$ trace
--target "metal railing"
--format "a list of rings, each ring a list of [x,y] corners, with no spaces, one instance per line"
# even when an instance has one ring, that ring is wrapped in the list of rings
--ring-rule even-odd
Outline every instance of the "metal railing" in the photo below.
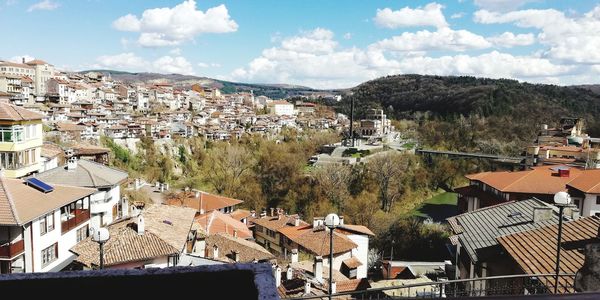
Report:
[[[526,274],[524,275],[511,275],[469,279],[452,280],[401,285],[390,286],[377,288],[370,288],[365,290],[334,293],[332,299],[391,299],[414,298],[440,298],[498,296],[521,296],[545,294],[553,294],[556,278],[556,274],[538,274],[532,275]],[[575,274],[559,274],[559,283],[558,294],[564,294],[576,293],[574,284]],[[285,299],[327,299],[328,295],[324,294],[322,295],[309,295],[298,297],[282,298]]]

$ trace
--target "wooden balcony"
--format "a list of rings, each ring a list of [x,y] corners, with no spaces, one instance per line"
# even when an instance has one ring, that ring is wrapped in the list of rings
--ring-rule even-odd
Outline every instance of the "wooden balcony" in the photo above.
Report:
[[[62,234],[64,234],[72,229],[76,228],[77,226],[90,219],[90,211],[87,209],[77,209],[73,211],[72,216],[68,220],[61,222],[61,228]]]
[[[0,244],[0,258],[8,258],[10,259],[24,252],[24,240],[22,239],[18,241],[13,243]]]

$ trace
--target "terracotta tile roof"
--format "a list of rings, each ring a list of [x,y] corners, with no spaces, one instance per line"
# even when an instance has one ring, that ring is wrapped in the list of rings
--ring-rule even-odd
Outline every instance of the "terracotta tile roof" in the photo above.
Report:
[[[363,234],[371,236],[375,236],[375,234],[368,228],[366,226],[360,225],[344,224],[336,228],[336,230],[346,234],[357,234],[355,233]]]
[[[18,121],[31,120],[41,120],[44,116],[40,114],[20,107],[8,103],[0,102],[0,120]]]
[[[518,264],[523,271],[528,274],[555,273],[556,247],[558,229],[558,225],[552,225],[540,228],[498,237],[498,241],[507,252]],[[560,273],[576,273],[580,269],[584,262],[584,254],[578,250],[588,243],[596,243],[600,221],[598,217],[593,216],[564,223],[562,230],[561,257]],[[558,293],[566,293],[564,286],[572,286],[572,278],[567,285],[567,278],[560,278]],[[554,292],[554,279],[550,279],[540,278],[541,282],[549,288],[550,292]],[[570,287],[569,292],[574,292]]]
[[[92,145],[80,144],[77,145],[72,147],[72,148],[77,155],[92,155],[108,153],[109,153],[111,149]]]
[[[55,144],[45,143],[42,146],[41,156],[49,158],[53,158],[62,155],[64,152],[61,147]]]
[[[330,243],[330,238],[329,231],[325,230],[325,226],[319,226],[314,228],[310,225],[303,226],[293,226],[282,228],[279,232],[308,251],[316,255],[324,256],[329,255]],[[350,251],[358,246],[351,240],[343,234],[336,231],[334,231],[333,244],[333,253],[336,254]]]
[[[568,183],[567,185],[574,188],[579,190],[585,193],[596,194],[600,194],[600,169],[591,169],[584,171],[584,176],[579,176]]]
[[[217,210],[213,210],[213,211],[196,217],[195,221],[206,234],[209,235],[220,233],[225,233],[234,236],[234,231],[237,236],[243,239],[247,239],[253,237],[252,233],[245,224],[233,218],[229,215],[221,213]]]
[[[28,185],[21,179],[11,179],[0,177],[0,225],[23,225],[36,218],[70,203],[95,193],[95,189],[84,188],[61,185],[51,185],[55,188],[52,192],[44,193],[35,188]]]
[[[353,257],[342,261],[343,264],[346,265],[347,268],[352,269],[358,268],[359,266],[363,265],[357,257]]]
[[[250,221],[253,223],[269,229],[275,231],[279,231],[287,226],[293,226],[295,221],[300,216],[296,215],[285,215],[280,215],[271,217],[271,216],[256,218],[252,218]],[[299,221],[301,225],[307,225],[309,224],[303,221]]]
[[[336,292],[338,293],[354,291],[365,290],[371,287],[371,286],[366,278],[362,278],[364,279],[353,279],[342,281],[336,282]]]
[[[48,63],[42,60],[37,59],[33,60],[25,63],[28,65],[39,65],[48,64]]]
[[[247,210],[241,209],[236,209],[236,210],[230,213],[230,216],[235,219],[239,221],[241,221],[241,220],[249,217],[250,215],[251,217],[251,212]]]
[[[0,65],[16,67],[23,68],[32,69],[32,67],[26,64],[16,63],[8,61],[0,61]]]
[[[85,130],[85,126],[69,123],[58,122],[57,124],[56,122],[56,129],[61,132],[70,131],[83,131]]]
[[[145,230],[142,235],[138,234],[135,218],[126,219],[108,226],[111,238],[104,244],[104,259],[107,266],[123,264],[129,262],[142,261],[150,259],[179,253],[184,249],[195,213],[192,209],[162,205],[153,205],[142,212],[145,224]],[[98,244],[89,237],[69,250],[78,255],[77,261],[89,267],[99,265]]]
[[[166,200],[167,204],[173,205],[182,206],[193,208],[200,212],[200,205],[205,213],[212,211],[239,204],[244,201],[241,200],[230,198],[224,196],[216,195],[200,191],[198,199],[196,198],[194,192],[179,192],[175,197],[171,197]],[[183,202],[184,203],[179,199],[183,198]]]
[[[238,237],[234,237],[227,234],[219,233],[220,234],[211,235],[206,238],[206,245],[207,253],[206,257],[230,262],[234,262],[233,257],[233,252],[238,250],[238,262],[248,262],[275,259],[274,255],[259,245],[255,243]],[[217,244],[219,257],[215,258],[213,256],[213,246]]]
[[[500,191],[505,192],[531,193],[536,194],[554,194],[560,191],[566,190],[566,184],[581,175],[583,171],[576,168],[569,168],[570,172],[570,177],[560,177],[554,174],[558,173],[552,169],[561,166],[541,166],[535,167],[530,170],[511,172],[506,171],[500,172],[486,172],[467,175],[467,179],[480,181]]]

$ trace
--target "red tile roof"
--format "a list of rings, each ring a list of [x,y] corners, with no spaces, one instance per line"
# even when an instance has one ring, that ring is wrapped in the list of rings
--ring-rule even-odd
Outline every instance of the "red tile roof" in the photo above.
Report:
[[[229,215],[221,213],[217,210],[213,210],[212,212],[201,215],[196,217],[195,221],[206,234],[209,235],[220,233],[224,233],[244,239],[252,238],[253,237],[252,233],[245,224],[233,218]]]
[[[243,202],[242,200],[235,199],[219,195],[216,195],[200,191],[198,199],[196,198],[194,192],[182,192],[178,193],[175,197],[171,197],[167,199],[167,204],[190,207],[200,211],[200,207],[206,213],[212,211],[239,204]]]

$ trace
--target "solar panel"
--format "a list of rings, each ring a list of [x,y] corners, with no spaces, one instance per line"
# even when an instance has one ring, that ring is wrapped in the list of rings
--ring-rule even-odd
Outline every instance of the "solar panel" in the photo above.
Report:
[[[50,192],[54,190],[54,187],[51,186],[36,178],[29,178],[24,181],[29,185],[32,186],[37,189],[45,193],[46,193]]]

